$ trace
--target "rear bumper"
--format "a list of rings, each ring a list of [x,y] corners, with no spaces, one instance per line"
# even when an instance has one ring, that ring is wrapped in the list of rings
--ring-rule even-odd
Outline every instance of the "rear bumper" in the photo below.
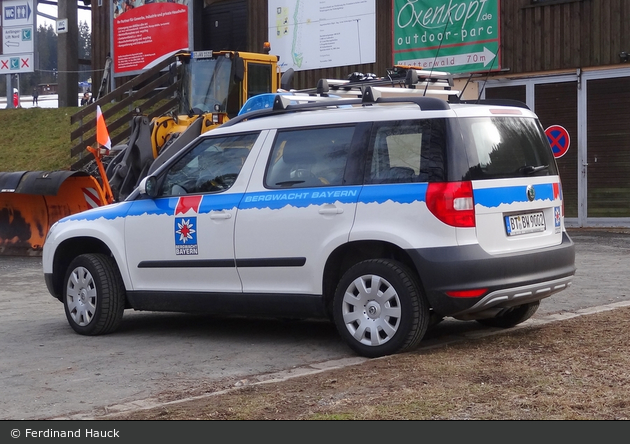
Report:
[[[574,244],[565,231],[561,244],[533,251],[519,252],[491,256],[478,245],[410,250],[408,252],[413,260],[422,282],[428,301],[435,312],[444,316],[470,316],[491,309],[504,308],[540,300],[569,287],[576,270]],[[483,296],[472,298],[449,297],[447,291],[481,289],[487,289]]]

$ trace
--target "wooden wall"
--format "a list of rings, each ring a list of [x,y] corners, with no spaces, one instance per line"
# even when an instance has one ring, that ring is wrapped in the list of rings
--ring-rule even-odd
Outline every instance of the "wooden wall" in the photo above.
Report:
[[[509,69],[509,73],[524,73],[540,71],[571,69],[619,64],[621,51],[630,51],[630,0],[537,0],[501,0],[501,21],[502,67]]]

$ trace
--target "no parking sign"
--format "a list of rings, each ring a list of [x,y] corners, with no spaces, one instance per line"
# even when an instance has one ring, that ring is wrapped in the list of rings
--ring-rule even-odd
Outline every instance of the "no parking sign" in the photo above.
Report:
[[[548,139],[552,149],[555,158],[559,158],[566,154],[569,148],[570,144],[570,137],[568,131],[563,127],[559,125],[552,125],[545,130],[545,133]]]

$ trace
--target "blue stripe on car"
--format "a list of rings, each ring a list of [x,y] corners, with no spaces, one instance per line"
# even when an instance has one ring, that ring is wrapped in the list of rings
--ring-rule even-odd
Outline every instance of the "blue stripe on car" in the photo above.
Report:
[[[528,202],[527,193],[527,186],[520,186],[500,187],[474,190],[474,198],[475,204],[490,208],[498,207],[502,204],[510,204],[515,203]],[[535,199],[539,201],[547,200],[554,201],[553,184],[537,184],[533,186],[535,193]]]
[[[279,209],[289,206],[300,208],[337,202],[344,203],[360,202],[366,204],[374,203],[382,204],[388,201],[404,204],[426,201],[427,183],[413,184],[389,184],[358,186],[271,190],[267,191],[247,193],[233,193],[205,195],[201,202],[198,214],[205,214],[212,211],[229,210],[238,207],[242,209]],[[61,221],[80,220],[95,220],[101,218],[112,220],[120,217],[146,215],[174,215],[178,197],[156,199],[144,199],[105,206],[66,217]],[[475,204],[490,208],[505,204],[527,202],[526,186],[510,186],[474,190]],[[534,186],[537,200],[553,200],[553,184],[538,184]]]

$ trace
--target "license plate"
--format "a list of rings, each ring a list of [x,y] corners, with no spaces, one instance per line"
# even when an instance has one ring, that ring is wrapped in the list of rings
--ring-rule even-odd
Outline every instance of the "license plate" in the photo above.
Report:
[[[536,212],[534,213],[519,214],[506,216],[505,217],[506,228],[508,236],[512,236],[536,232],[544,231],[546,227],[543,212]]]

